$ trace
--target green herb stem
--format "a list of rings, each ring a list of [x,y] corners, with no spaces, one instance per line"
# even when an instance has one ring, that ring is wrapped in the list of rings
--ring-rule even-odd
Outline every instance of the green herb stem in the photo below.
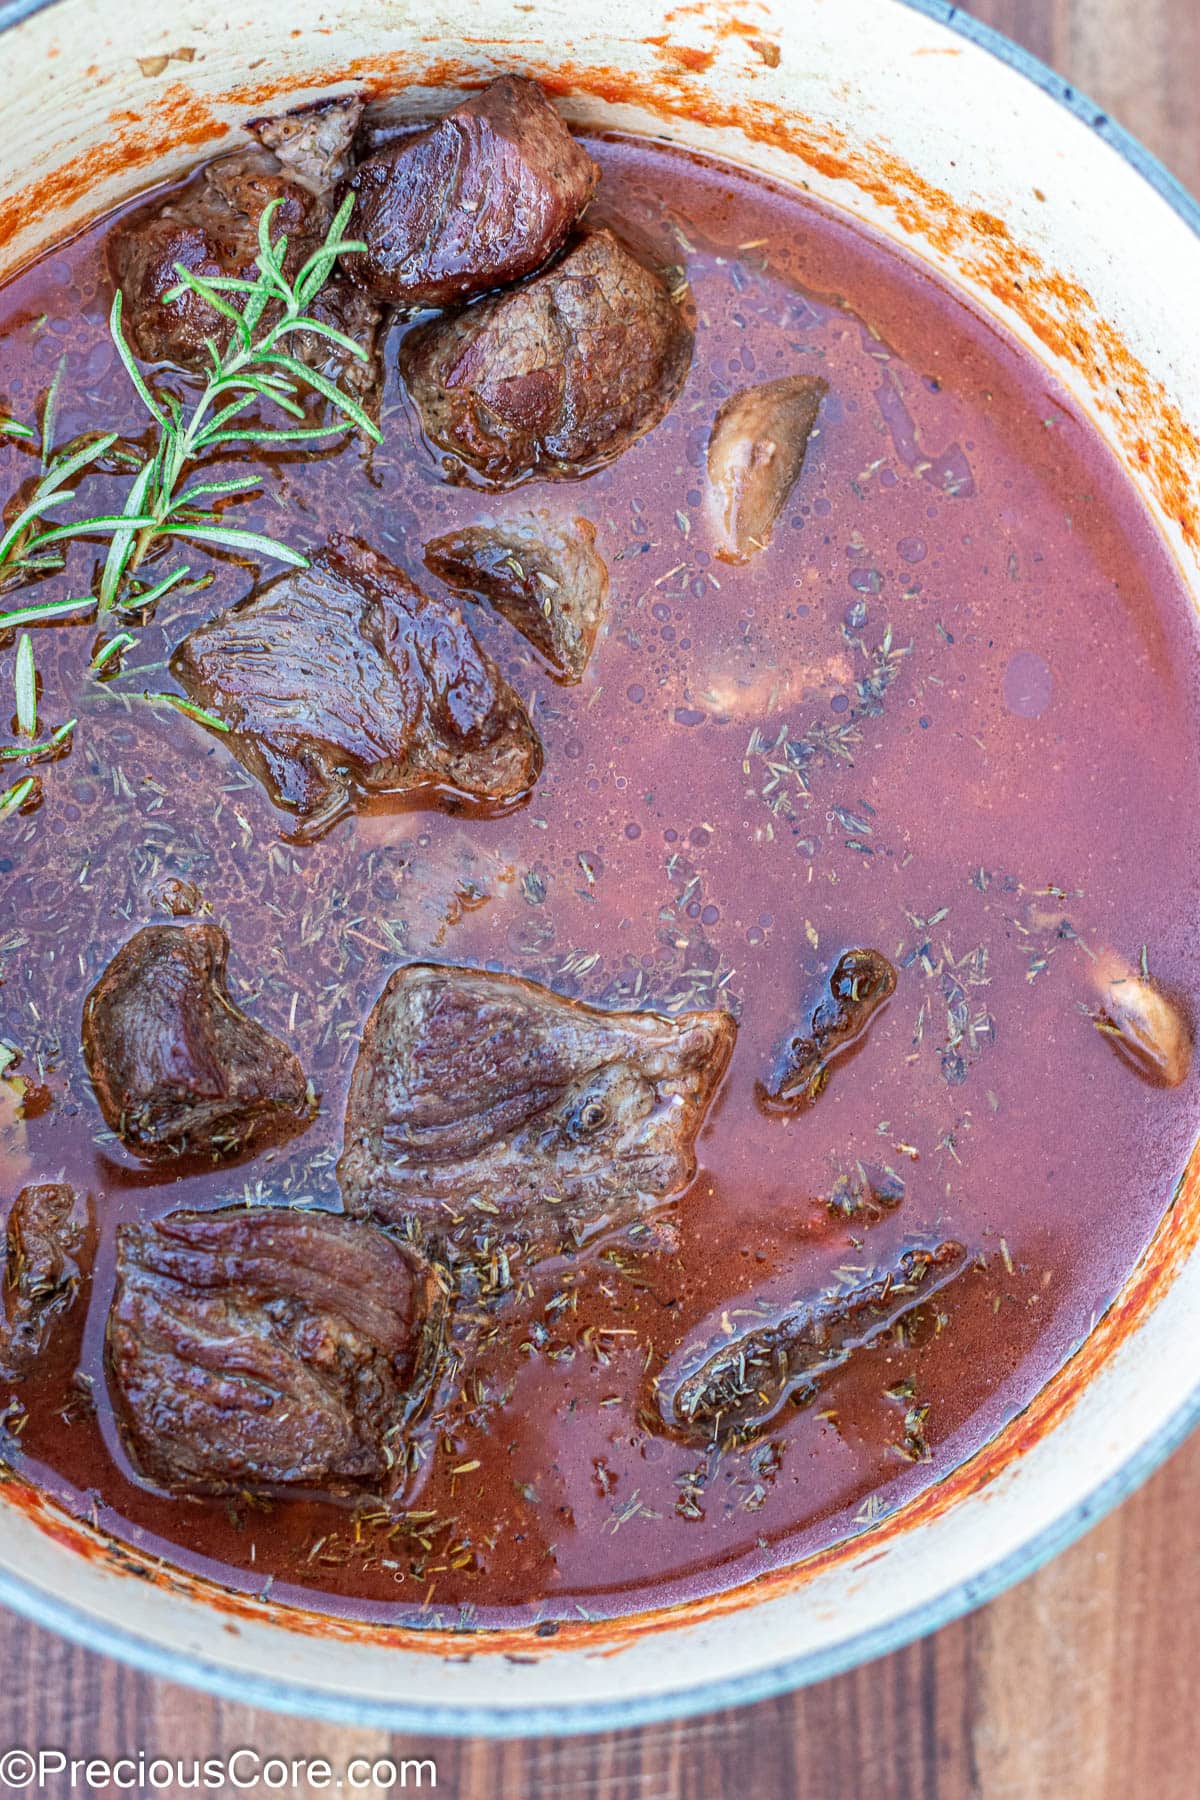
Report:
[[[266,535],[225,528],[214,511],[191,516],[197,499],[228,498],[259,486],[260,475],[182,485],[188,472],[213,451],[233,442],[285,443],[331,436],[355,427],[378,443],[382,434],[363,408],[337,385],[281,347],[292,333],[316,335],[362,359],[365,350],[339,330],[311,316],[309,308],[342,251],[362,247],[342,237],[353,202],[352,195],[343,203],[323,245],[290,282],[285,272],[286,235],[271,241],[270,228],[279,200],[265,208],[259,223],[258,279],[203,278],[176,264],[179,283],[163,297],[168,302],[192,291],[231,325],[229,340],[222,352],[209,340],[211,367],[202,392],[186,420],[176,402],[153,394],[140,374],[122,329],[122,295],[115,294],[110,319],[112,337],[141,399],[161,432],[159,444],[135,481],[127,502],[129,525],[114,534],[102,581],[100,605],[109,611],[120,588],[162,538],[180,537],[269,556],[295,567],[307,567],[306,558]],[[326,426],[308,427],[298,396],[303,386],[315,391],[342,416]],[[256,400],[265,401],[302,424],[280,428],[258,425],[241,428],[237,424]],[[280,309],[280,316],[263,328],[267,309]],[[242,298],[241,310],[226,295]]]
[[[109,322],[115,348],[155,431],[149,452],[121,441],[117,432],[90,433],[56,449],[55,437],[66,358],[61,358],[40,410],[40,433],[16,419],[0,415],[0,437],[38,447],[41,474],[24,496],[0,512],[0,590],[64,568],[67,545],[77,539],[108,539],[96,594],[22,606],[0,614],[0,632],[19,631],[13,670],[17,732],[30,742],[0,748],[0,762],[51,754],[68,742],[78,722],[72,719],[38,742],[38,677],[30,628],[124,610],[146,612],[190,574],[182,564],[148,585],[135,580],[141,564],[173,538],[307,568],[304,554],[263,533],[225,525],[218,506],[261,487],[262,473],[206,479],[204,465],[233,444],[289,445],[328,439],[356,428],[378,444],[381,431],[355,399],[292,352],[296,336],[322,340],[362,360],[364,347],[313,314],[313,304],[342,254],[366,247],[342,237],[354,202],[349,195],[340,208],[323,242],[291,279],[286,272],[287,236],[271,237],[271,226],[282,200],[273,200],[260,215],[256,280],[200,277],[177,264],[178,284],[163,299],[168,303],[191,291],[230,327],[225,347],[208,339],[209,367],[201,393],[189,412],[174,394],[151,389],[123,333],[121,291],[114,295]],[[120,509],[61,520],[63,510],[77,500],[79,486],[111,452],[110,463],[134,469]],[[130,632],[119,632],[97,648],[90,663],[92,675],[108,679],[119,674],[122,655],[137,642]],[[29,775],[0,793],[0,817],[16,813],[41,794],[36,777]],[[167,703],[213,731],[228,732],[225,722],[175,693],[145,694],[146,700]],[[309,424],[301,397],[305,389],[322,397],[335,416],[327,424]],[[254,409],[263,402],[283,416],[281,424],[264,422]]]

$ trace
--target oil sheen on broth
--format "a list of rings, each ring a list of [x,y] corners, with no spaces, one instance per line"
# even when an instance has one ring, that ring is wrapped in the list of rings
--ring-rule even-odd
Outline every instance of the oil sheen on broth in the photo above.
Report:
[[[737,170],[632,138],[588,140],[604,176],[593,211],[690,281],[698,335],[688,381],[662,424],[585,482],[532,481],[513,502],[587,517],[611,571],[610,619],[580,686],[558,686],[496,613],[468,606],[472,626],[532,712],[547,764],[528,803],[501,818],[372,802],[310,846],[283,840],[280,813],[214,734],[140,695],[172,686],[164,665],[184,632],[252,591],[256,572],[233,556],[186,555],[210,587],[164,598],[113,682],[88,680],[94,633],[75,627],[36,633],[44,716],[81,720],[70,755],[46,768],[41,809],[3,822],[0,1029],[38,1090],[3,1135],[4,1188],[61,1177],[92,1195],[100,1230],[80,1362],[51,1353],[9,1401],[7,1456],[114,1536],[244,1589],[381,1619],[459,1627],[604,1616],[721,1589],[861,1531],[961,1462],[1017,1413],[1081,1340],[1144,1248],[1184,1163],[1197,1120],[1194,1082],[1169,1090],[1140,1082],[1095,1028],[1095,958],[1112,953],[1185,997],[1200,989],[1200,959],[1187,905],[1199,856],[1196,640],[1182,580],[1107,452],[1046,371],[920,269],[807,200]],[[102,1353],[117,1224],[191,1206],[278,1199],[336,1209],[345,1094],[364,1021],[392,970],[414,960],[502,969],[605,1007],[729,1007],[740,1021],[736,1051],[698,1143],[699,1175],[673,1207],[674,1254],[656,1223],[549,1262],[487,1309],[476,1356],[399,1501],[164,1497],[137,1479],[112,1422]],[[309,1130],[250,1161],[178,1177],[170,1166],[139,1167],[103,1127],[78,1051],[83,997],[137,927],[163,921],[171,883],[190,883],[231,940],[230,993],[298,1052],[322,1099]],[[917,1239],[960,1242],[971,1266],[743,1444],[715,1451],[660,1429],[651,1378],[713,1316],[847,1286]],[[431,588],[420,554],[431,537],[498,511],[494,496],[446,483],[397,376],[398,324],[387,341],[382,445],[272,454],[262,496],[237,505],[237,522],[307,547],[340,529],[361,537]],[[0,292],[0,410],[32,418],[64,354],[58,433],[145,427],[108,335],[108,220],[48,254]],[[738,388],[800,371],[829,383],[803,473],[765,549],[740,566],[715,559],[703,495],[706,444],[718,405]],[[755,1089],[844,951],[869,945],[893,962],[896,990],[810,1109],[764,1110]],[[6,491],[15,483],[17,450],[0,448]]]

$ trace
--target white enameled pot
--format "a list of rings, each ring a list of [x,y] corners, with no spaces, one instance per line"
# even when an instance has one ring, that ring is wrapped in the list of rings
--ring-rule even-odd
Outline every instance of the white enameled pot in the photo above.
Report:
[[[803,186],[939,268],[1044,359],[1096,420],[1200,595],[1200,361],[1195,348],[1195,296],[1200,290],[1200,211],[1148,156],[1043,68],[933,0],[431,0],[0,0],[0,277],[95,213],[236,139],[246,115],[354,86],[409,112],[428,111],[443,91],[513,68],[542,78],[571,120],[665,135]],[[607,1626],[582,1623],[551,1640],[487,1642],[362,1628],[242,1598],[118,1552],[13,1479],[0,1488],[0,1600],[83,1642],[238,1699],[319,1716],[445,1732],[544,1732],[609,1726],[749,1700],[844,1668],[941,1624],[1035,1567],[1126,1493],[1177,1443],[1200,1412],[1200,1154],[1141,1264],[1082,1350],[1023,1415],[957,1475],[874,1530],[813,1562],[709,1604]]]

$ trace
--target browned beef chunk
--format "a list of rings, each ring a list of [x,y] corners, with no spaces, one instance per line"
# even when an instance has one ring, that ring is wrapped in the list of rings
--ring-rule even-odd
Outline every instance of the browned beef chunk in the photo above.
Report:
[[[344,259],[350,277],[381,300],[410,307],[451,305],[530,274],[558,250],[595,191],[600,169],[573,138],[539,86],[524,78],[504,76],[424,130],[392,143],[361,161],[347,185],[356,196],[355,235],[367,243],[367,251]]]
[[[351,168],[353,143],[363,115],[363,101],[360,95],[347,95],[313,101],[281,115],[261,117],[248,121],[246,126],[266,151],[274,155],[287,174],[314,195],[328,202],[331,191],[347,177]]]
[[[430,438],[489,481],[503,485],[532,474],[578,476],[615,457],[664,417],[688,373],[693,337],[662,280],[638,262],[607,230],[589,233],[555,266],[511,292],[488,298],[451,317],[436,320],[409,333],[401,347],[401,368]]]
[[[800,1109],[814,1103],[825,1089],[833,1063],[853,1053],[875,1014],[895,992],[896,970],[878,950],[853,950],[846,952],[835,965],[825,993],[813,1011],[808,1030],[791,1038],[783,1049],[768,1081],[759,1083],[759,1097],[769,1108]]]
[[[806,452],[828,384],[823,378],[798,374],[742,390],[725,401],[717,413],[708,448],[709,501],[714,520],[718,554],[730,561],[743,561],[770,541],[773,525],[801,473]]]
[[[13,1203],[7,1219],[2,1311],[0,1315],[0,1379],[21,1380],[47,1349],[55,1329],[75,1305],[82,1276],[81,1265],[90,1256],[91,1220],[87,1206],[81,1206],[73,1189],[62,1182],[24,1186]]]
[[[563,998],[534,983],[504,974],[415,963],[394,973],[367,1022],[349,1093],[344,1152],[337,1169],[348,1208],[391,1222],[417,1223],[431,1244],[452,1244],[465,1253],[500,1241],[534,1255],[580,1241],[606,1226],[630,1221],[688,1185],[695,1172],[695,1139],[730,1058],[736,1027],[731,1015],[713,1010],[670,1018],[647,1012],[607,1012]]]
[[[88,1071],[106,1122],[135,1154],[150,1162],[178,1157],[232,1155],[298,1130],[310,1117],[308,1087],[299,1060],[286,1046],[237,1007],[227,993],[225,971],[230,942],[222,928],[207,924],[145,926],[115,956],[84,1002],[83,1047]]]
[[[217,312],[190,290],[169,301],[164,298],[179,282],[176,264],[201,277],[255,279],[258,217],[272,199],[283,201],[275,217],[275,231],[286,231],[293,243],[305,237],[316,210],[312,197],[286,180],[262,151],[248,150],[228,159],[236,168],[215,165],[170,194],[167,199],[130,214],[109,237],[108,254],[112,276],[123,293],[123,329],[137,355],[149,362],[172,362],[191,370],[208,366],[207,338],[223,341],[228,328]],[[245,205],[256,209],[252,217],[221,190],[227,185]]]
[[[313,331],[297,332],[284,348],[356,401],[374,418],[377,414],[383,379],[382,350],[384,314],[371,297],[344,280],[334,279],[327,282],[308,309],[311,317],[343,334],[362,347],[366,354],[361,360],[349,354],[343,347]]]
[[[947,1241],[905,1250],[891,1264],[865,1275],[846,1290],[812,1296],[783,1309],[757,1302],[750,1295],[724,1305],[693,1342],[674,1354],[654,1384],[664,1425],[680,1435],[707,1441],[749,1437],[765,1427],[790,1398],[802,1403],[814,1395],[822,1380],[930,1299],[968,1265],[963,1246]]]
[[[135,352],[144,359],[196,370],[208,367],[207,338],[224,343],[228,324],[203,300],[190,291],[167,303],[163,297],[178,284],[177,263],[200,276],[255,279],[260,216],[273,199],[282,201],[272,223],[272,234],[288,233],[287,271],[293,277],[323,239],[332,220],[335,184],[348,172],[350,149],[362,111],[362,99],[352,96],[318,102],[281,117],[250,122],[260,145],[219,158],[181,187],[125,218],[107,242],[110,268],[124,298],[123,324]],[[357,340],[367,353],[365,361],[312,334],[297,335],[285,347],[366,404],[373,403],[383,376],[377,347],[382,311],[341,276],[333,276],[320,295],[313,314]]]
[[[517,515],[495,524],[481,524],[445,533],[425,546],[425,564],[449,586],[483,595],[539,650],[562,680],[575,683],[581,679],[605,614],[609,586],[608,569],[595,548],[595,527],[583,517],[559,522],[545,510]]]
[[[479,647],[457,610],[422,594],[403,572],[359,541],[337,533],[304,571],[281,577],[251,603],[218,616],[182,641],[170,665],[192,700],[229,724],[228,745],[278,802],[301,815],[300,836],[314,838],[350,809],[355,799],[371,793],[448,794],[496,806],[513,803],[528,794],[542,768],[542,747],[521,700]]]
[[[116,1288],[107,1327],[108,1366],[120,1427],[138,1470],[161,1487],[199,1493],[293,1485],[338,1490],[352,1486],[395,1487],[403,1469],[404,1435],[429,1393],[442,1341],[444,1305],[437,1279],[410,1249],[363,1222],[280,1207],[233,1207],[213,1212],[180,1211],[149,1224],[118,1227]]]

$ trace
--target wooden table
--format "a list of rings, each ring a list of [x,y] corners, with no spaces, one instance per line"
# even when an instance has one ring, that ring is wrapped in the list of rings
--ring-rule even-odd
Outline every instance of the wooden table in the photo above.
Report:
[[[1000,1600],[921,1643],[819,1687],[744,1710],[631,1732],[503,1745],[405,1739],[278,1718],[145,1678],[0,1613],[0,1751],[14,1744],[62,1747],[73,1755],[113,1757],[139,1747],[176,1756],[220,1755],[245,1744],[284,1757],[436,1757],[439,1792],[464,1800],[654,1800],[673,1795],[695,1800],[783,1800],[967,1800],[1190,1800],[1200,1794],[1200,1506],[1199,1434],[1147,1486],[1069,1552]],[[1200,192],[1200,0],[975,0],[966,10],[1029,46],[1127,125],[1192,187]]]

